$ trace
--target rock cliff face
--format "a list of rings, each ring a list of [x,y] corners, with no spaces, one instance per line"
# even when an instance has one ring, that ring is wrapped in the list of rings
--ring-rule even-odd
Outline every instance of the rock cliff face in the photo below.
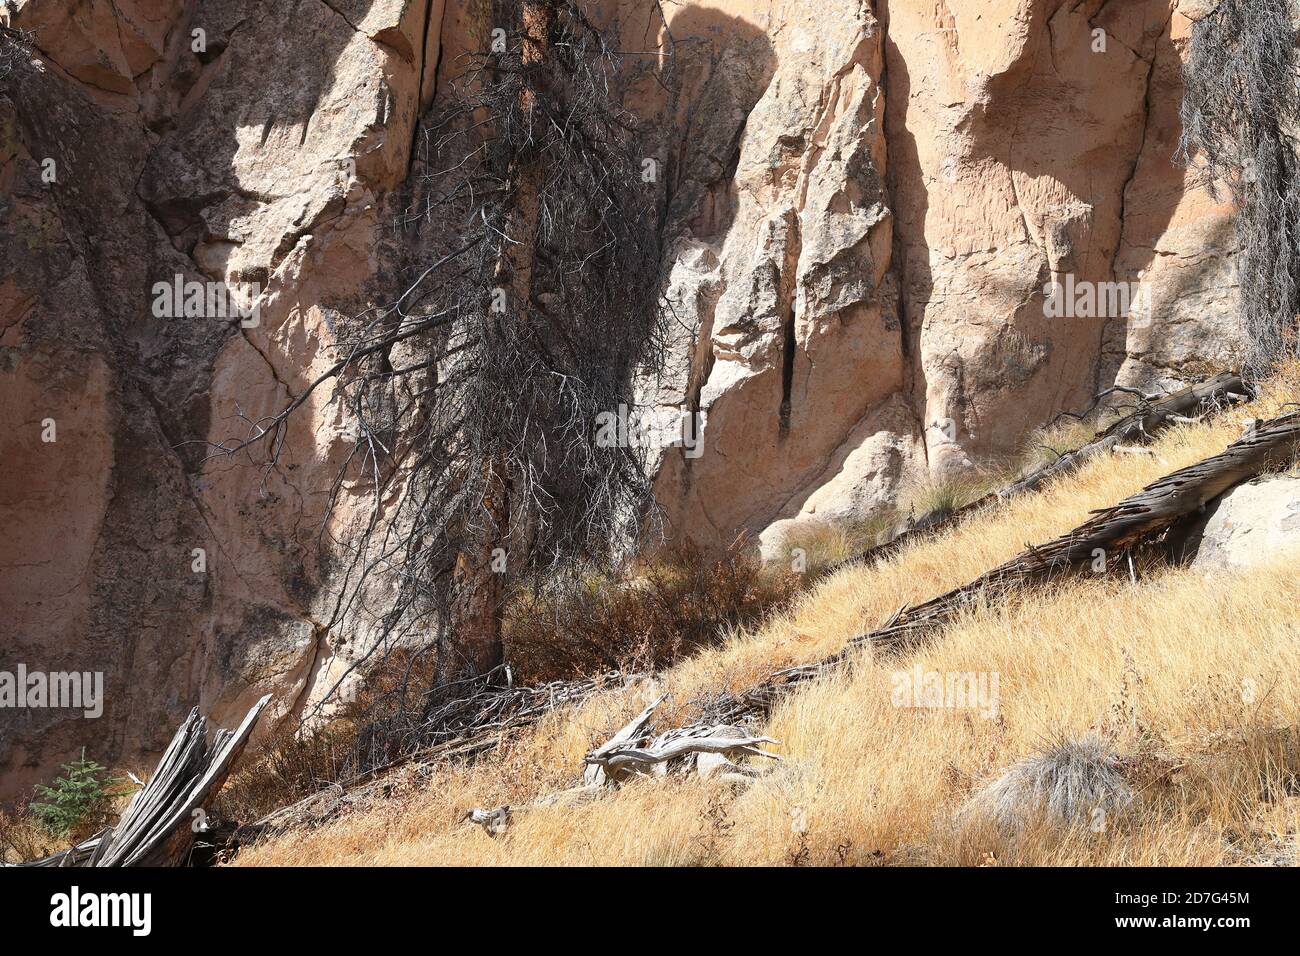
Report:
[[[699,405],[707,414],[703,456],[666,463],[661,495],[686,533],[719,542],[742,528],[761,533],[770,553],[784,530],[810,519],[866,517],[912,482],[949,477],[1013,451],[1029,430],[1062,408],[1077,408],[1107,385],[1170,385],[1204,362],[1230,362],[1234,342],[1231,212],[1190,187],[1188,175],[1172,162],[1180,130],[1181,60],[1191,23],[1164,0],[1115,3],[994,2],[941,4],[884,0],[877,4],[845,4],[828,18],[825,3],[789,4],[754,14],[773,44],[774,75],[732,140],[724,129],[711,139],[738,144],[733,218],[717,229],[693,228],[678,248],[670,286],[706,347],[692,368]],[[1098,287],[1129,297],[1106,308],[1052,309],[1045,299],[1053,281],[1064,290]]]
[[[0,667],[104,672],[105,713],[95,722],[61,709],[0,710],[0,791],[15,793],[85,743],[105,762],[159,750],[182,712],[197,702],[221,720],[271,690],[280,716],[299,711],[335,681],[361,637],[327,628],[338,585],[336,560],[364,505],[324,506],[353,428],[322,389],[302,409],[273,468],[259,456],[211,459],[208,445],[246,436],[331,364],[336,322],[396,296],[392,253],[408,237],[396,224],[419,169],[419,120],[454,74],[459,53],[490,43],[493,5],[485,0],[18,0],[7,19],[35,36],[31,57],[4,81],[0,125]],[[1172,384],[1233,357],[1232,220],[1173,163],[1189,18],[1207,5],[1161,0],[692,0],[667,6],[667,30],[646,0],[592,0],[593,14],[621,33],[627,50],[670,50],[675,93],[646,81],[627,91],[627,105],[644,118],[666,181],[664,289],[677,331],[669,361],[644,401],[706,413],[700,454],[664,453],[656,487],[674,533],[717,545],[746,530],[774,549],[782,531],[811,519],[866,517],[896,501],[911,482],[954,475],[1010,452],[1032,427],[1110,384]],[[236,287],[257,307],[233,322],[171,315],[156,290],[176,279]],[[1064,294],[1100,285],[1103,308]],[[1067,309],[1045,302],[1056,281]]]

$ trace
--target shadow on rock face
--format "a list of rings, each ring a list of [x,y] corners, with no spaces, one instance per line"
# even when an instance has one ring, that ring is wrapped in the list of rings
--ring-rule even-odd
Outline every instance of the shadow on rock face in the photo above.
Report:
[[[256,467],[239,482],[247,494],[229,506],[252,520],[263,564],[240,568],[229,548],[248,549],[248,537],[213,514],[202,446],[213,415],[214,372],[231,342],[241,338],[236,322],[158,317],[152,307],[156,282],[251,280],[264,284],[300,238],[327,230],[346,202],[338,155],[354,145],[363,179],[391,178],[386,150],[409,151],[409,142],[382,144],[385,134],[414,121],[416,96],[381,68],[386,48],[357,31],[379,5],[371,0],[300,4],[229,0],[175,6],[157,21],[127,1],[75,15],[73,0],[52,0],[23,7],[16,25],[36,31],[39,66],[19,65],[0,86],[2,182],[0,400],[6,476],[0,516],[8,531],[0,548],[0,639],[6,663],[23,662],[30,670],[104,672],[105,714],[96,721],[54,708],[6,713],[0,731],[0,777],[5,797],[42,778],[81,747],[104,764],[157,752],[185,711],[207,694],[237,696],[248,672],[211,681],[223,663],[256,657],[268,673],[296,674],[315,651],[314,637],[299,647],[275,622],[300,617],[316,585],[310,569],[314,537],[289,484],[259,500]],[[251,348],[264,394],[239,393],[245,409],[284,400],[285,387]],[[276,638],[258,652],[244,645],[264,622]],[[57,438],[42,440],[46,420],[56,423]],[[196,548],[205,552],[205,571],[195,572]],[[53,181],[41,177],[49,160],[58,174]]]

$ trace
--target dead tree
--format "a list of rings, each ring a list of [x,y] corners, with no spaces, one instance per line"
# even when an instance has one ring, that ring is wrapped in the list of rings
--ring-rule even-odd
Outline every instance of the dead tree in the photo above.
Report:
[[[362,535],[340,545],[348,548],[330,628],[352,626],[360,616],[377,623],[365,667],[402,640],[437,644],[439,679],[492,672],[501,659],[500,616],[507,581],[520,584],[585,564],[612,565],[635,543],[653,506],[643,449],[602,444],[598,416],[632,405],[635,376],[660,367],[664,320],[658,299],[660,194],[640,176],[645,155],[639,123],[618,105],[624,64],[616,46],[586,17],[583,0],[500,1],[492,10],[503,39],[463,60],[434,112],[424,119],[420,155],[425,170],[406,222],[421,229],[424,244],[399,297],[342,325],[338,360],[278,414],[248,423],[249,435],[220,445],[215,454],[253,456],[265,467],[273,466],[294,413],[318,388],[329,388],[357,423],[358,439],[331,492],[331,509],[347,479],[367,484],[373,504]],[[412,702],[403,699],[389,716],[404,721]],[[376,750],[361,763],[382,763],[393,754]],[[416,695],[416,723],[426,701]]]
[[[1196,23],[1184,72],[1180,158],[1201,170],[1201,181],[1216,198],[1219,185],[1225,184],[1236,208],[1235,227],[1239,245],[1239,313],[1246,336],[1246,372],[1254,377],[1264,376],[1280,358],[1297,355],[1296,323],[1300,308],[1300,165],[1294,131],[1300,120],[1300,68],[1289,0],[1221,0],[1216,9]]]
[[[209,741],[204,720],[197,707],[192,710],[174,736],[149,780],[136,792],[115,826],[72,848],[25,866],[56,867],[93,867],[182,866],[187,862],[197,834],[204,831],[206,812],[244,748],[262,710],[271,699],[269,695],[258,700],[235,731],[221,729]]]
[[[6,79],[13,70],[16,63],[30,56],[33,42],[33,35],[28,31],[17,29],[0,24],[0,80]]]

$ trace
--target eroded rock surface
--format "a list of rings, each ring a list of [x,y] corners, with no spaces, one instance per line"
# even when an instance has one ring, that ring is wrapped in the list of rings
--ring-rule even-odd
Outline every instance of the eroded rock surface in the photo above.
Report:
[[[319,542],[324,502],[348,429],[324,392],[314,398],[272,469],[248,459],[211,460],[205,443],[242,438],[260,417],[277,412],[329,363],[335,315],[360,310],[376,272],[381,199],[405,181],[427,63],[437,58],[441,3],[399,1],[271,4],[235,0],[66,3],[19,3],[11,21],[35,34],[35,64],[1,101],[5,237],[0,298],[5,526],[14,530],[0,547],[0,657],[5,667],[105,672],[106,712],[94,725],[60,710],[5,711],[0,726],[0,769],[7,792],[36,778],[85,742],[107,759],[129,759],[162,747],[179,719],[196,702],[220,722],[270,690],[278,716],[295,712],[318,691],[343,638],[324,629],[331,592]],[[184,280],[242,285],[259,290],[256,322],[157,317],[154,283]],[[346,529],[351,516],[345,504],[326,529]]]
[[[1231,212],[1191,186],[1191,175],[1173,162],[1180,130],[1181,64],[1191,24],[1168,0],[1069,3],[1027,0],[939,4],[894,0],[876,5],[844,3],[828,18],[824,4],[787,4],[748,15],[771,38],[775,75],[739,129],[733,214],[721,235],[693,224],[672,269],[669,298],[699,338],[686,392],[707,414],[704,453],[696,460],[668,455],[660,490],[681,532],[716,544],[741,529],[760,534],[770,556],[785,533],[810,520],[870,517],[918,483],[948,479],[1014,454],[1028,431],[1060,410],[1078,408],[1108,385],[1173,386],[1195,376],[1204,364],[1231,363],[1236,344]],[[1052,315],[1046,303],[1052,282],[1128,294],[1102,314]]]
[[[87,743],[101,761],[130,761],[157,751],[193,703],[223,720],[270,690],[278,718],[299,712],[331,686],[365,636],[328,629],[339,557],[363,508],[348,487],[333,514],[324,506],[353,428],[324,388],[303,409],[274,468],[257,458],[210,459],[204,443],[237,439],[296,396],[330,363],[339,319],[395,297],[393,223],[411,185],[421,112],[434,104],[464,51],[487,44],[492,4],[435,0],[91,0],[27,0],[11,6],[10,22],[35,33],[34,63],[0,100],[0,523],[0,666],[104,671],[108,700],[98,722],[54,710],[0,712],[0,791],[15,793]],[[644,77],[627,93],[665,177],[664,291],[677,329],[668,365],[641,390],[646,402],[704,420],[698,456],[674,447],[661,455],[656,489],[673,533],[720,546],[745,531],[769,550],[804,521],[862,519],[894,505],[915,482],[958,475],[1009,454],[1030,429],[1109,384],[1177,384],[1234,355],[1231,216],[1173,163],[1189,20],[1210,5],[1169,0],[694,0],[666,6],[669,32],[643,0],[599,0],[592,14],[622,32],[627,50],[671,49],[675,94]],[[257,288],[256,323],[158,317],[153,285],[175,278]],[[1049,316],[1044,289],[1065,281],[1135,284],[1147,306],[1108,315]]]

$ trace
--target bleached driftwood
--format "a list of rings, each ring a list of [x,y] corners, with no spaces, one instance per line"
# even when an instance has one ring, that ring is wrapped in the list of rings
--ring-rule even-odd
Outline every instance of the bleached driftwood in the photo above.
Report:
[[[653,738],[647,738],[646,732],[654,711],[667,697],[660,696],[611,737],[609,741],[591,751],[584,759],[583,783],[576,787],[546,795],[522,807],[471,808],[464,813],[462,820],[479,826],[491,837],[503,835],[518,813],[539,807],[576,805],[594,798],[608,787],[644,774],[664,774],[670,771],[697,772],[702,776],[737,783],[747,783],[760,774],[759,769],[733,761],[755,756],[778,760],[779,756],[761,749],[760,745],[777,743],[772,738],[755,736],[739,727],[724,725],[701,725],[668,731]]]
[[[586,758],[583,775],[583,783],[589,786],[604,785],[608,780],[603,761],[603,757],[643,736],[655,710],[666,699],[666,695],[661,695],[614,735],[608,742],[591,752]]]
[[[585,758],[584,780],[589,783],[618,783],[640,774],[667,771],[674,762],[693,769],[698,755],[705,754],[721,755],[729,760],[757,756],[778,760],[778,756],[761,749],[760,745],[777,743],[771,738],[754,736],[738,726],[726,724],[701,724],[685,728],[670,730],[649,740],[645,740],[645,730],[654,711],[665,698],[661,696],[622,729],[608,742],[590,752]]]
[[[236,730],[219,729],[210,744],[206,744],[205,721],[196,706],[172,742],[151,779],[133,798],[118,824],[99,846],[91,866],[179,866],[185,862],[197,831],[195,817],[219,791],[235,761],[243,751],[256,721],[271,699],[267,694],[254,705]]]
[[[761,749],[760,744],[776,744],[773,738],[752,735],[738,726],[702,724],[668,731],[641,746],[626,744],[596,755],[588,755],[586,762],[600,766],[609,781],[616,783],[637,775],[655,772],[667,772],[673,762],[681,761],[682,768],[696,769],[696,757],[703,754],[721,755],[729,759],[756,756],[779,760],[779,756]]]

